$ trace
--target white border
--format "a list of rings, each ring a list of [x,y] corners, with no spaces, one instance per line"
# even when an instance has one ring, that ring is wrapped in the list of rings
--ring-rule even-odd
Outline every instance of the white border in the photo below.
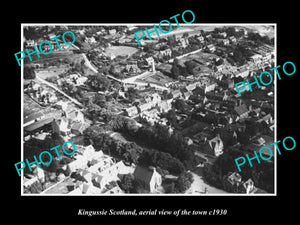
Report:
[[[117,196],[176,196],[183,196],[188,197],[197,196],[201,197],[210,196],[277,196],[277,153],[274,146],[274,167],[275,165],[274,174],[274,193],[258,194],[244,194],[240,193],[234,194],[235,193],[223,194],[160,194],[82,194],[78,195],[60,194],[23,194],[23,169],[21,172],[21,196],[85,196],[108,196],[112,197]],[[21,23],[21,51],[23,51],[23,38],[24,26],[43,26],[47,25],[70,26],[103,26],[107,25],[112,26],[123,26],[130,25],[137,26],[141,25],[144,26],[153,25],[153,23]],[[181,27],[190,26],[240,26],[251,25],[255,26],[263,25],[274,26],[274,48],[275,62],[275,66],[277,66],[277,23],[192,23],[190,24],[181,24],[180,23]],[[23,96],[24,92],[23,87],[23,59],[21,62],[21,160],[23,160],[23,122]],[[275,100],[274,113],[275,120],[274,131],[275,135],[274,136],[275,141],[277,141],[277,76],[275,76],[274,87],[274,96]],[[178,25],[175,23],[170,23],[173,25]]]

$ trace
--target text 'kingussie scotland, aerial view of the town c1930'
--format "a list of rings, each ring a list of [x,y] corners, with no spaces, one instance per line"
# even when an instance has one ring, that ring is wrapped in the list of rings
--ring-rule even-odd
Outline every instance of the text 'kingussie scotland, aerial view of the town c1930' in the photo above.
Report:
[[[51,53],[43,55],[31,54],[31,58],[25,57],[22,62],[22,150],[23,161],[33,162],[40,153],[69,141],[77,147],[75,153],[70,155],[58,148],[59,158],[55,151],[50,151],[53,161],[47,165],[38,162],[29,164],[22,171],[22,195],[107,195],[114,194],[125,195],[129,194],[138,195],[233,195],[244,194],[266,195],[275,193],[275,183],[276,164],[273,159],[263,161],[259,164],[253,161],[253,166],[244,165],[242,171],[238,171],[234,159],[258,151],[263,145],[267,146],[274,142],[276,118],[275,111],[275,84],[261,87],[254,86],[242,90],[242,96],[238,95],[235,84],[247,79],[253,83],[253,77],[275,66],[276,52],[276,24],[182,24],[179,30],[174,24],[172,32],[157,35],[152,31],[152,38],[146,37],[137,42],[134,33],[145,28],[153,31],[153,24],[22,24],[22,45],[32,53],[41,42],[48,40],[52,46]],[[76,37],[74,44],[66,44],[62,37],[66,31],[71,31]],[[73,40],[69,32],[63,37],[67,40]],[[46,44],[41,51],[48,52]],[[267,158],[270,151],[262,152]],[[57,40],[50,39],[59,34]],[[46,154],[43,161],[49,161]]]

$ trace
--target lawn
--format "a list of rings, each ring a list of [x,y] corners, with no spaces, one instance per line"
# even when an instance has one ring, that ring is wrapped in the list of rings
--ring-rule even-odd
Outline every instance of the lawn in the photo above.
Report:
[[[125,46],[112,46],[105,49],[105,54],[109,55],[114,54],[112,55],[119,56],[119,55],[122,56],[131,55],[138,51],[138,49],[133,47]]]

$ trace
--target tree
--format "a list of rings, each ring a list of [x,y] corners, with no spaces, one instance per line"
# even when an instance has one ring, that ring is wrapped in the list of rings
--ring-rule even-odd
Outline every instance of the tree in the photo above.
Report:
[[[171,77],[175,79],[178,79],[179,74],[180,76],[180,71],[177,65],[173,65],[171,71]]]
[[[181,174],[178,178],[175,183],[175,192],[183,193],[188,189],[190,188],[192,183],[194,180],[192,174],[188,172],[185,172]]]
[[[107,77],[103,75],[98,73],[99,74],[91,75],[89,77],[87,83],[88,84],[93,88],[100,91],[107,91],[110,87],[111,86],[111,82]]]
[[[171,49],[176,46],[176,40],[175,35],[169,35],[168,38],[168,45],[169,45]]]
[[[106,99],[105,95],[101,94],[99,94],[97,93],[94,100],[94,103],[98,105],[102,108],[105,108],[107,106]]]
[[[131,174],[128,174],[124,175],[121,181],[121,187],[125,192],[126,193],[131,193],[133,191],[134,185],[133,187],[134,178]]]
[[[35,69],[32,65],[31,67],[24,67],[24,79],[35,79],[36,76]]]
[[[173,126],[177,124],[177,121],[176,112],[172,109],[168,111],[165,116],[168,120],[172,127]]]

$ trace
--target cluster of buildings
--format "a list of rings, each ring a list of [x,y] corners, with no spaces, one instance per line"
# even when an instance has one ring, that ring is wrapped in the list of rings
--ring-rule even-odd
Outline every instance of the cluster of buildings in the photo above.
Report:
[[[23,185],[26,190],[32,190],[31,186],[35,186],[40,183],[45,187],[39,190],[41,194],[68,194],[72,195],[91,194],[122,194],[125,192],[119,187],[118,183],[124,175],[131,175],[136,180],[140,182],[144,190],[151,193],[156,193],[159,187],[161,187],[162,181],[162,177],[156,170],[154,167],[145,168],[138,166],[127,166],[121,161],[116,162],[115,159],[110,156],[105,154],[101,151],[95,151],[92,145],[85,146],[77,145],[76,147],[76,151],[69,160],[62,164],[59,170],[60,172],[54,182],[50,185],[45,183],[45,173],[42,168],[38,168],[37,166],[33,167],[33,172],[25,177],[24,176]]]
[[[226,32],[220,32],[217,39],[206,33],[198,30],[186,33],[182,32],[174,34],[175,46],[170,47],[171,38],[167,36],[155,37],[151,40],[142,40],[139,48],[134,37],[125,33],[132,31],[138,27],[125,26],[121,29],[99,27],[94,34],[85,36],[84,43],[91,45],[100,45],[86,53],[90,61],[100,70],[109,65],[115,66],[105,74],[111,79],[120,82],[123,87],[123,101],[117,103],[123,106],[123,115],[141,121],[146,121],[149,125],[160,124],[168,126],[170,134],[175,128],[185,137],[189,146],[195,149],[195,155],[204,158],[210,165],[221,155],[225,153],[224,149],[228,140],[233,138],[235,147],[239,145],[238,140],[240,135],[246,132],[246,121],[250,120],[259,124],[263,124],[268,130],[251,136],[245,150],[268,143],[272,138],[272,133],[274,129],[274,102],[270,93],[261,97],[250,99],[241,99],[237,94],[234,84],[236,80],[249,78],[258,70],[266,68],[273,63],[273,47],[266,44],[254,49],[253,54],[243,66],[232,66],[226,59],[221,57],[219,53],[228,53],[229,46],[238,44],[243,38],[230,37]],[[112,157],[95,150],[92,145],[87,146],[77,145],[76,152],[70,162],[66,164],[70,172],[56,184],[46,189],[43,193],[87,194],[124,193],[117,183],[124,174],[132,174],[134,178],[140,181],[148,192],[155,193],[162,184],[162,177],[153,167],[145,168],[138,166],[126,166],[122,161],[116,162]],[[43,89],[39,84],[31,82],[24,91],[28,93],[30,97],[46,104],[54,103],[56,111],[56,115],[45,118],[45,113],[34,113],[34,119],[26,120],[24,127],[31,126],[32,131],[47,124],[51,124],[50,131],[67,140],[77,136],[82,136],[84,130],[90,125],[91,121],[87,121],[81,110],[63,101],[58,101],[57,97]],[[233,172],[226,177],[226,190],[247,193],[254,193],[258,190],[251,179],[243,182],[240,175]],[[139,50],[135,57],[126,56],[118,57],[112,54],[108,55],[104,53],[105,48],[112,45],[136,47],[140,50],[151,48],[145,52]],[[56,79],[56,83],[61,87],[65,82],[76,86],[84,86],[88,78],[77,73],[73,73]],[[199,48],[193,53],[184,54],[177,56],[180,75],[175,79],[173,75],[173,59],[174,51],[186,53],[183,49],[189,49],[193,42],[197,42]],[[171,110],[175,111],[177,122],[176,128],[170,125],[168,119],[162,116]],[[133,101],[126,96],[126,85],[131,86],[135,89],[137,93]],[[175,101],[184,102],[189,110],[175,109],[174,105]],[[87,29],[81,29],[73,32],[84,36]],[[35,183],[31,181],[25,181],[26,185]],[[244,38],[248,32],[244,29]],[[182,73],[188,70],[189,75]],[[99,43],[98,39],[106,41]],[[32,42],[26,41],[27,46]]]
[[[56,103],[58,101],[58,97],[56,96],[55,92],[51,90],[43,85],[35,82],[36,81],[31,81],[28,85],[24,90],[24,92],[28,94],[32,99],[43,105],[47,105]]]
[[[262,193],[266,193],[265,191],[257,187],[256,188],[253,181],[250,177],[248,180],[244,181],[242,181],[242,177],[239,173],[235,172],[229,172],[224,178],[224,182],[223,184],[225,189],[228,191],[235,193],[244,193],[249,194]]]

